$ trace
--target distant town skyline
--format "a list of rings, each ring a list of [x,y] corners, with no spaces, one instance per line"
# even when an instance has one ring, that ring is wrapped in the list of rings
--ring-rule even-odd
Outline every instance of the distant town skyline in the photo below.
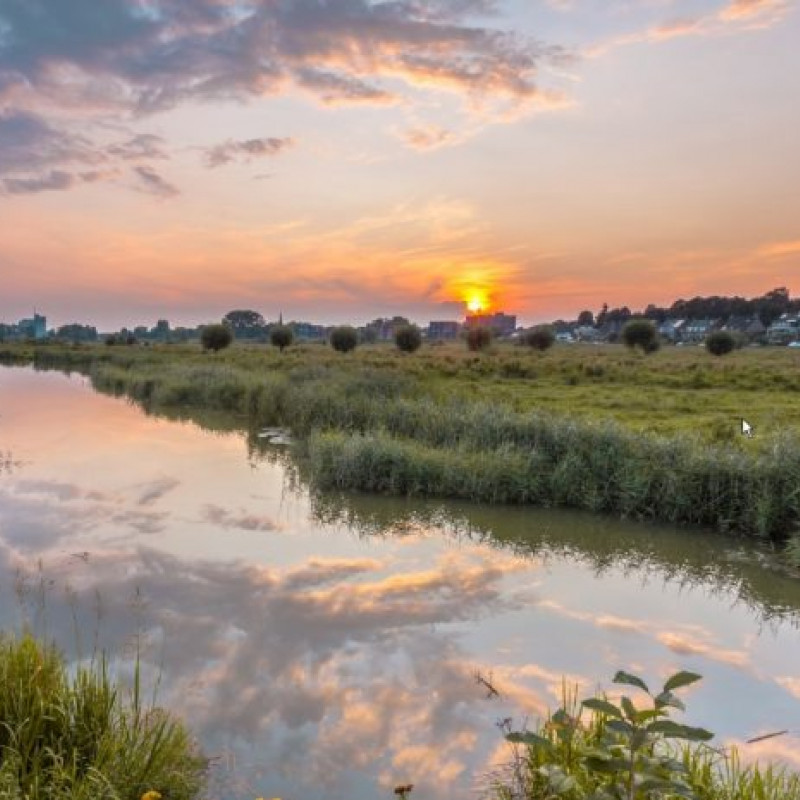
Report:
[[[314,0],[106,0],[100,5],[78,0],[0,3],[0,319],[28,317],[34,304],[58,325],[84,319],[108,329],[163,318],[192,326],[238,307],[330,324],[403,314],[419,321],[460,318],[465,302],[510,311],[528,325],[608,304],[635,306],[712,293],[755,295],[800,278],[800,163],[795,146],[800,123],[800,5],[786,0],[539,0],[427,0],[394,2]]]

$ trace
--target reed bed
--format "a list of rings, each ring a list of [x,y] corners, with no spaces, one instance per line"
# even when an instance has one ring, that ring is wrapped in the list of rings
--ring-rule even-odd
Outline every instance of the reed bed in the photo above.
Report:
[[[9,800],[137,800],[150,791],[171,800],[192,800],[202,788],[206,766],[182,724],[162,709],[141,704],[138,676],[131,697],[126,697],[110,679],[106,663],[100,658],[70,674],[60,656],[52,647],[43,646],[28,635],[18,639],[3,635],[0,639],[0,797]]]
[[[366,353],[362,359],[321,357],[312,347],[284,359],[255,348],[234,349],[229,357],[204,356],[185,349],[111,348],[44,349],[34,350],[33,357],[38,368],[76,369],[90,375],[96,389],[130,397],[151,409],[214,409],[239,419],[243,428],[286,426],[298,437],[297,451],[307,475],[321,487],[464,499],[494,503],[529,503],[576,508],[626,517],[708,527],[723,531],[783,540],[800,527],[800,440],[792,432],[750,440],[708,442],[701,433],[647,434],[609,419],[586,419],[563,413],[515,407],[512,403],[455,392],[446,397],[415,374],[423,362]],[[628,369],[624,360],[615,369]]]

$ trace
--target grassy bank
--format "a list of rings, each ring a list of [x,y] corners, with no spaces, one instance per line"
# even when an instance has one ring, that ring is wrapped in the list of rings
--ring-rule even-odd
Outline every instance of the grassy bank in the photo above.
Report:
[[[27,637],[16,639],[4,636],[0,638],[0,797],[12,800],[138,800],[148,793],[173,800],[192,800],[202,787],[206,762],[198,755],[184,727],[161,709],[143,706],[136,687],[128,699],[110,679],[104,662],[94,662],[71,676],[58,652]]]
[[[299,437],[297,451],[305,474],[321,487],[567,507],[776,538],[786,537],[800,522],[800,446],[793,416],[772,436],[753,409],[777,406],[791,398],[792,414],[800,415],[797,393],[800,384],[795,355],[787,351],[747,351],[722,364],[697,348],[643,358],[618,348],[572,347],[541,355],[508,346],[474,357],[456,345],[427,349],[406,357],[387,347],[366,348],[344,357],[321,345],[308,345],[280,354],[266,347],[237,347],[213,356],[188,347],[138,348],[6,347],[0,354],[3,361],[88,373],[97,389],[130,397],[151,409],[208,409],[232,415],[251,432],[262,426],[289,426]],[[611,395],[623,406],[627,393],[653,405],[654,423],[645,429],[636,404],[627,415],[606,413]],[[668,432],[658,421],[666,409],[664,397],[678,392],[695,414],[676,415]],[[747,413],[760,433],[752,442],[737,435],[738,417]],[[739,396],[736,415],[720,399],[726,394]],[[585,381],[592,385],[593,405],[588,408]],[[725,410],[718,414],[711,391]],[[696,431],[687,426],[685,416],[692,416]]]

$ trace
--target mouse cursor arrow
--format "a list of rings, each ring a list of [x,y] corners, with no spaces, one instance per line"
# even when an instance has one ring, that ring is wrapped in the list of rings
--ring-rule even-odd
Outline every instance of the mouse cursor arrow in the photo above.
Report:
[[[754,432],[752,425],[743,418],[741,421],[741,433],[748,438],[753,438]]]

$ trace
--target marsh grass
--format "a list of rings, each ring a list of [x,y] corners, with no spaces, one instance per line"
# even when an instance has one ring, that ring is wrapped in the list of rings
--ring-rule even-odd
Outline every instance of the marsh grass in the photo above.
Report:
[[[192,408],[219,411],[241,421],[241,427],[288,426],[299,439],[297,450],[308,476],[322,487],[499,502],[571,507],[635,518],[711,527],[719,530],[781,539],[797,528],[800,521],[800,402],[800,360],[786,350],[737,351],[720,364],[702,349],[676,349],[646,357],[615,347],[554,348],[546,353],[530,353],[524,348],[495,344],[493,352],[469,353],[464,346],[424,347],[411,357],[386,346],[364,346],[346,359],[324,346],[299,345],[281,355],[270,348],[243,345],[212,355],[190,347],[112,348],[13,348],[0,351],[0,361],[18,363],[30,358],[38,368],[74,369],[90,375],[96,389],[132,398],[151,411]],[[769,406],[771,417],[756,421],[758,436],[751,441],[735,435],[740,415]]]
[[[132,694],[126,697],[112,681],[105,661],[101,656],[71,673],[58,652],[26,635],[16,638],[6,635],[0,637],[0,797],[11,800],[137,800],[147,791],[157,791],[171,800],[191,800],[201,789],[206,765],[182,724],[161,708],[142,704],[138,665]]]

